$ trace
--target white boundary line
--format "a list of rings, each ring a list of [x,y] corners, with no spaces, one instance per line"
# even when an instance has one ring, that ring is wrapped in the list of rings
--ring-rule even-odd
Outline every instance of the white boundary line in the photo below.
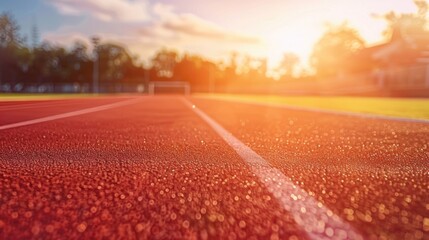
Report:
[[[140,99],[129,99],[131,100],[127,100],[109,104],[99,106],[70,112],[54,115],[26,121],[15,123],[0,126],[0,131],[3,130],[20,127],[34,124],[46,122],[65,118],[77,116],[90,113],[101,111],[109,109],[127,105],[137,102]]]
[[[182,98],[183,102],[189,107],[215,131],[228,145],[234,149],[241,158],[245,161],[271,194],[275,197],[281,206],[292,215],[295,221],[307,234],[310,239],[352,239],[356,240],[363,239],[362,235],[355,230],[349,223],[344,221],[338,216],[316,199],[298,186],[294,184],[290,178],[286,176],[279,170],[273,167],[263,158],[225,129],[219,124],[185,98]]]
[[[57,102],[45,103],[47,102],[41,103],[22,104],[16,105],[12,105],[8,106],[0,107],[0,111],[13,111],[25,109],[38,108],[52,107],[65,105],[76,104],[73,101],[67,102],[60,101],[62,102]]]
[[[293,110],[311,112],[329,114],[345,116],[362,118],[373,119],[386,120],[404,122],[429,124],[429,120],[425,119],[416,119],[401,117],[387,116],[368,113],[358,113],[332,110],[316,108],[298,106],[279,103],[268,103],[260,102],[252,100],[227,99],[213,97],[198,97],[196,98],[205,99],[223,101],[239,103],[269,107],[273,107],[285,109],[289,110]]]

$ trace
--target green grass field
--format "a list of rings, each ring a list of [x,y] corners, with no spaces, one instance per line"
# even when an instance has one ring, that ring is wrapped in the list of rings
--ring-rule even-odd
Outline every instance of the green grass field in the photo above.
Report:
[[[389,116],[419,119],[429,119],[429,99],[395,98],[356,97],[330,97],[308,96],[292,96],[252,95],[215,94],[214,95],[204,94],[198,94],[197,97],[238,101],[277,104],[300,107],[309,108],[333,110],[345,112],[365,113]]]
[[[308,96],[285,96],[263,95],[249,95],[227,94],[195,94],[192,96],[203,98],[249,102],[267,103],[298,107],[333,110],[345,112],[368,113],[373,114],[418,119],[425,119],[429,120],[429,99],[397,98],[354,97],[330,97]],[[15,101],[38,100],[65,99],[81,98],[106,96],[107,95],[79,94],[0,94],[0,101]]]

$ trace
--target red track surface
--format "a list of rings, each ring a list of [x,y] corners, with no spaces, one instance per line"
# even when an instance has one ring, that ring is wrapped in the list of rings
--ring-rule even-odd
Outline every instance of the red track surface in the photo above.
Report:
[[[12,129],[0,130],[0,239],[35,238],[39,239],[82,238],[174,238],[289,239],[307,238],[305,231],[296,224],[290,213],[283,209],[243,160],[202,120],[176,96],[143,97],[136,103],[106,110]],[[191,98],[192,102],[300,186],[369,239],[429,239],[429,145],[429,124],[407,123],[348,117]],[[35,102],[14,102],[0,104],[0,126],[121,101],[127,98],[106,98]]]

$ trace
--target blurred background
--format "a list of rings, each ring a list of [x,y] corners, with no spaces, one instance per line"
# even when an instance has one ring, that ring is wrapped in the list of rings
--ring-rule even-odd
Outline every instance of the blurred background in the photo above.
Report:
[[[86,0],[32,0],[0,1],[0,93],[121,93],[125,92],[148,93],[152,82],[172,82],[189,84],[191,92],[306,95],[335,95],[429,97],[429,39],[427,19],[428,5],[424,0],[345,1],[341,0],[317,1],[269,1],[252,0],[245,3],[241,1],[151,1],[111,0],[107,1]]]

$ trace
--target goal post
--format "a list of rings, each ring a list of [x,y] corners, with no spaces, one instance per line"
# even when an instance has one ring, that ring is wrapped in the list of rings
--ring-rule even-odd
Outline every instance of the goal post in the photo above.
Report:
[[[185,95],[189,95],[191,90],[190,84],[188,82],[180,81],[153,81],[149,83],[148,91],[149,95],[155,95],[157,89],[174,89],[172,88],[182,89],[182,90]]]

